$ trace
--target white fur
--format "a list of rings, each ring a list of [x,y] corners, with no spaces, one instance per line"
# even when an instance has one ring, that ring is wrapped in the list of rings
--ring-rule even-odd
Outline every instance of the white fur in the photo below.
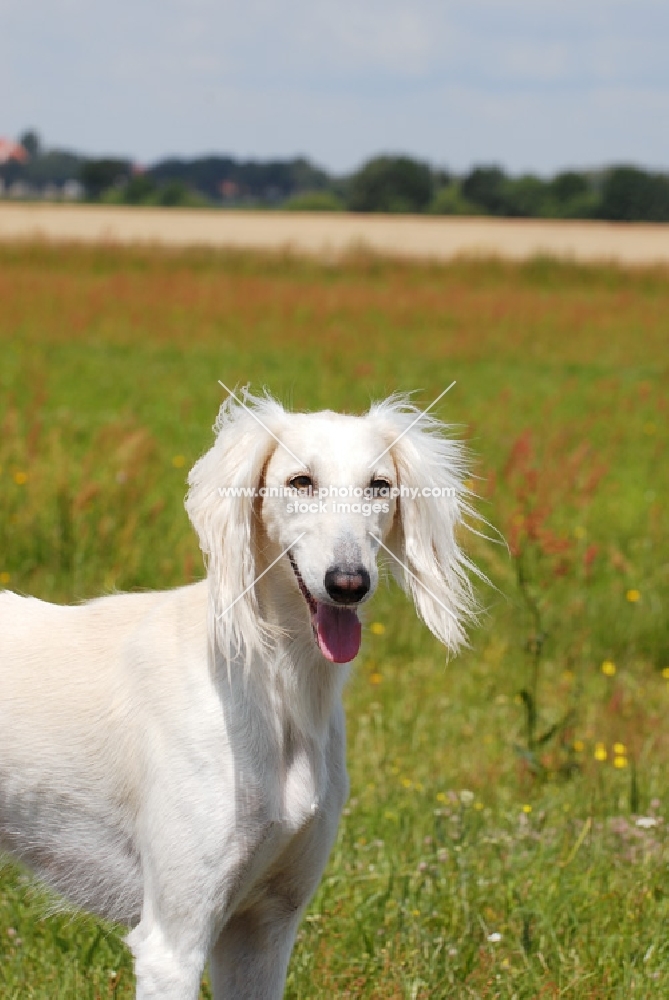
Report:
[[[286,555],[258,578],[299,535],[291,551],[306,586],[315,599],[332,604],[323,579],[336,560],[355,559],[369,572],[371,597],[378,581],[377,556],[389,562],[432,632],[453,651],[463,639],[463,625],[474,603],[455,532],[466,506],[461,445],[444,437],[442,424],[418,412],[402,397],[392,397],[358,418],[334,413],[290,414],[272,399],[245,396],[246,408],[230,400],[220,409],[215,443],[191,471],[186,506],[207,561],[207,581],[171,591],[106,597],[77,607],[61,607],[6,592],[0,595],[0,845],[78,905],[134,926],[127,940],[134,954],[138,999],[195,1000],[208,955],[216,1000],[276,1000],[282,996],[286,970],[300,916],[320,881],[347,793],[342,690],[349,667],[326,660],[314,640],[308,606]],[[293,476],[308,473],[319,484],[366,487],[374,475],[395,484],[453,486],[453,499],[392,500],[386,513],[288,514],[285,498],[220,497],[219,487],[284,485]],[[406,571],[380,547],[377,538],[403,562]]]

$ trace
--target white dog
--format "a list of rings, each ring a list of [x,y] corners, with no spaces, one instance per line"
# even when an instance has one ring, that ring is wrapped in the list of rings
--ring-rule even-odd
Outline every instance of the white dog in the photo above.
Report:
[[[286,971],[300,917],[320,881],[348,791],[342,689],[362,636],[356,609],[375,593],[379,554],[389,561],[431,631],[452,651],[463,639],[463,624],[474,608],[467,561],[457,545],[456,529],[467,506],[461,445],[443,436],[443,426],[398,396],[374,406],[362,418],[328,412],[292,415],[271,399],[245,396],[222,405],[215,443],[191,470],[186,505],[207,562],[207,581],[166,592],[108,596],[80,606],[61,607],[6,592],[0,595],[0,845],[79,906],[134,926],[127,939],[134,956],[138,999],[195,1000],[208,956],[217,1000],[277,1000],[283,993]]]

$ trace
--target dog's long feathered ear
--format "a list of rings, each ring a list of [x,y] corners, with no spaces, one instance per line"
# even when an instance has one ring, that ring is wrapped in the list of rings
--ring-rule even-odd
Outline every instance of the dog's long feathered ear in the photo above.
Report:
[[[254,651],[263,648],[269,637],[269,630],[261,615],[254,584],[258,574],[254,492],[260,487],[263,470],[277,443],[272,435],[278,432],[285,412],[279,403],[268,397],[254,397],[244,391],[241,406],[231,395],[221,407],[214,428],[216,439],[210,450],[196,462],[188,477],[189,491],[184,504],[199,538],[208,574],[210,614],[210,640],[215,638],[222,653],[229,658],[239,656],[247,661]],[[229,495],[232,488],[238,495]]]
[[[469,574],[482,576],[459,547],[457,532],[465,516],[476,516],[467,499],[471,493],[464,484],[468,471],[466,451],[462,443],[446,436],[447,427],[429,414],[424,414],[404,396],[397,395],[371,407],[370,416],[379,421],[388,440],[400,487],[418,492],[413,500],[410,496],[399,496],[395,520],[386,544],[396,557],[390,560],[393,573],[404,590],[412,596],[417,612],[436,637],[453,653],[466,641],[465,626],[476,617],[476,603]],[[423,496],[423,489],[440,490],[441,496]]]

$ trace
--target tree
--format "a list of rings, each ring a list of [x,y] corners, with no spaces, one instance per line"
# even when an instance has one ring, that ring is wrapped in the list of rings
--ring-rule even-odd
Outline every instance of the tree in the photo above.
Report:
[[[307,191],[296,194],[282,203],[281,209],[288,211],[323,212],[334,212],[343,211],[345,206],[334,192],[325,190]]]
[[[507,214],[507,202],[505,186],[506,182],[506,175],[500,167],[493,165],[475,167],[464,179],[462,183],[462,195],[470,202],[479,207],[486,213],[494,215],[502,215]]]
[[[431,169],[425,164],[406,157],[381,156],[370,160],[350,178],[348,189],[348,207],[354,211],[367,212],[421,212],[427,208],[433,196],[433,179]]]
[[[155,182],[144,174],[136,174],[123,188],[123,201],[128,204],[138,205],[151,203],[156,193],[156,186]]]
[[[588,193],[590,188],[587,178],[582,174],[575,171],[564,171],[556,175],[550,183],[551,192],[559,203],[565,203],[571,200]]]
[[[207,205],[207,199],[202,195],[192,190],[183,181],[177,180],[173,180],[161,185],[153,197],[152,203],[166,207],[203,207]]]
[[[541,217],[549,214],[548,200],[549,194],[549,184],[534,175],[527,174],[517,178],[507,178],[502,185],[502,202],[503,214],[512,217]]]
[[[28,130],[23,133],[19,139],[19,143],[27,152],[31,160],[33,160],[40,156],[41,150],[41,142],[38,133],[34,130]]]
[[[127,160],[111,158],[104,158],[87,161],[81,168],[80,179],[86,190],[88,197],[97,200],[105,190],[128,181],[132,173],[131,163]]]
[[[591,176],[574,171],[565,171],[556,175],[548,185],[550,215],[560,218],[592,218],[596,216],[599,205],[599,194]]]
[[[669,221],[669,178],[665,175],[648,173],[632,166],[619,166],[611,170],[605,178],[602,186],[601,199],[598,215],[604,219],[616,221]]]
[[[431,214],[440,215],[475,215],[481,212],[479,208],[466,200],[462,194],[461,185],[456,179],[437,189],[428,210]]]

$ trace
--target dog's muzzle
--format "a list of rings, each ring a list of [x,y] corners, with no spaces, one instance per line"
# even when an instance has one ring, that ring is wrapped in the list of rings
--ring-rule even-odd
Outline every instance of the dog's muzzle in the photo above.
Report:
[[[370,590],[370,574],[362,567],[351,569],[332,566],[325,574],[325,589],[334,604],[318,601],[308,590],[294,556],[289,552],[289,558],[299,589],[309,608],[314,637],[323,656],[331,662],[348,663],[358,654],[362,636],[361,625],[354,608]]]

